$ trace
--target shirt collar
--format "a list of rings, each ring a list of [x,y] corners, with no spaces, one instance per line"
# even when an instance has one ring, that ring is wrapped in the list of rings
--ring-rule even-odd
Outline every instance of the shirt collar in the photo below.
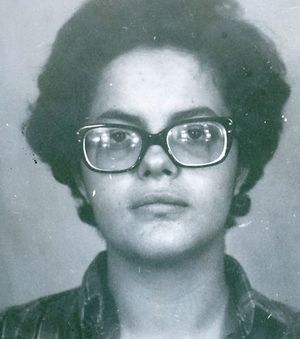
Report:
[[[86,337],[93,338],[114,338],[119,331],[118,322],[118,312],[112,298],[107,286],[107,257],[106,252],[101,252],[90,265],[84,276],[82,286],[80,292],[80,316],[82,325],[82,329]],[[252,330],[255,312],[255,300],[252,288],[244,271],[238,262],[230,256],[226,255],[224,263],[226,280],[235,309],[238,326],[242,337],[247,337]]]
[[[239,263],[235,259],[226,254],[224,263],[226,280],[228,286],[230,291],[230,295],[233,300],[233,304],[235,307],[237,320],[239,329],[242,337],[247,337],[251,332],[253,325],[255,313],[255,304],[256,306],[253,290],[245,272]]]
[[[118,321],[118,312],[112,297],[108,288],[107,279],[107,252],[101,252],[93,261],[88,268],[83,278],[83,281],[80,292],[80,303],[79,305],[83,336],[85,338],[116,338],[119,330]]]

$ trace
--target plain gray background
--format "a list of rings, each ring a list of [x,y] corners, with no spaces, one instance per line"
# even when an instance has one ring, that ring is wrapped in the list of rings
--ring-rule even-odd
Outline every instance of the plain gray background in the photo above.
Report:
[[[37,98],[36,78],[47,57],[58,29],[79,6],[83,0],[0,0],[0,143],[1,147],[0,168],[0,211],[1,225],[0,248],[0,308],[66,289],[78,285],[86,267],[99,250],[104,249],[104,244],[94,229],[81,223],[76,214],[75,204],[66,188],[55,182],[46,166],[36,159],[26,144],[21,131],[21,124],[28,115],[27,106]],[[275,40],[288,68],[288,76],[293,92],[285,111],[285,128],[279,149],[271,163],[266,168],[265,176],[251,193],[252,207],[250,214],[239,220],[240,226],[229,232],[227,239],[228,252],[234,255],[244,266],[254,286],[269,297],[300,307],[300,165],[300,118],[299,114],[300,70],[300,0],[240,0],[245,16],[260,27]]]

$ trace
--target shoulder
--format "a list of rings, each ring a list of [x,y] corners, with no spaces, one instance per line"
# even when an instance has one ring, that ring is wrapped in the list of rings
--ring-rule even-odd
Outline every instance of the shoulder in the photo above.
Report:
[[[254,290],[253,291],[253,299],[255,302],[255,317],[254,326],[258,329],[260,328],[265,334],[267,337],[278,338],[300,338],[300,313],[297,309],[287,305],[270,299],[264,296],[260,293]]]
[[[106,264],[106,252],[101,252],[90,265],[84,275],[82,285],[77,288],[53,295],[41,298],[23,305],[10,307],[0,315],[0,339],[26,339],[41,338],[45,339],[62,338],[70,338],[75,339],[85,337],[90,337],[90,335],[82,335],[88,333],[93,332],[95,327],[102,334],[104,305],[106,305],[109,300],[106,295],[106,279],[107,275]]]
[[[44,338],[52,338],[56,335],[65,333],[64,337],[68,337],[67,332],[71,331],[76,333],[75,325],[78,325],[78,309],[79,289],[75,289],[41,298],[23,305],[10,307],[1,314],[0,315],[0,338],[34,338],[40,335]]]
[[[225,256],[225,270],[226,280],[229,287],[231,295],[235,305],[237,318],[239,327],[244,337],[250,338],[291,339],[300,338],[300,314],[298,310],[281,303],[269,299],[253,289],[245,272],[237,260],[229,256]]]

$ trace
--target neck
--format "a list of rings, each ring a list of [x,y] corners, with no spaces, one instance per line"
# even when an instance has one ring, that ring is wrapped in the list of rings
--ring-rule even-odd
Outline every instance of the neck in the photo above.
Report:
[[[225,318],[225,312],[228,300],[228,293],[225,281],[224,270],[224,238],[223,234],[206,249],[168,265],[164,262],[150,262],[150,260],[138,261],[132,258],[121,255],[108,246],[108,282],[119,312],[119,317],[121,329],[121,337],[126,338],[148,338],[152,337],[165,338],[183,337],[188,338],[221,338],[221,334],[224,330]]]

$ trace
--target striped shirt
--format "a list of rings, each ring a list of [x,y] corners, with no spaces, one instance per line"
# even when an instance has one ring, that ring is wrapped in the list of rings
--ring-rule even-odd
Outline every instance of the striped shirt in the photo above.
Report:
[[[84,276],[82,285],[78,288],[54,295],[45,297],[24,305],[11,307],[0,315],[0,338],[5,339],[11,338],[26,339],[58,339],[65,338],[76,339],[83,338],[112,339],[119,338],[120,332],[116,307],[107,285],[106,252],[101,252],[91,264]],[[225,270],[226,280],[230,290],[231,301],[234,306],[234,313],[237,326],[227,335],[226,339],[254,338],[259,339],[267,338],[272,339],[300,339],[300,314],[286,306],[268,299],[252,289],[244,271],[235,259],[229,256],[225,256]]]

